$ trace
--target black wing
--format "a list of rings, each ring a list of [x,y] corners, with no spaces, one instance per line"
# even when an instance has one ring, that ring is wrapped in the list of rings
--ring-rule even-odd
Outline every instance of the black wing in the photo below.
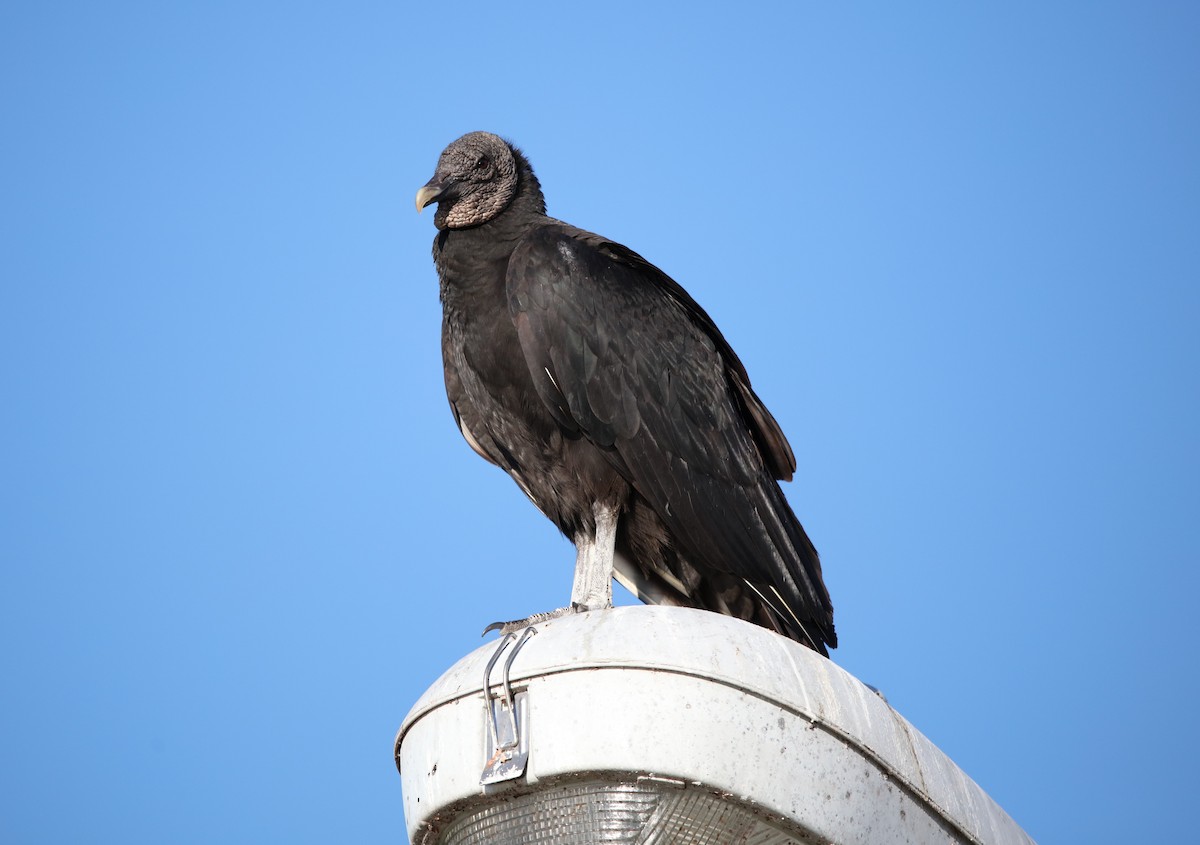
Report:
[[[604,450],[612,463],[655,511],[695,566],[743,578],[778,615],[784,628],[824,652],[822,641],[835,646],[831,604],[821,578],[818,556],[773,479],[790,478],[795,466],[793,454],[775,421],[751,389],[744,368],[708,316],[674,281],[632,251],[586,232],[553,223],[528,234],[512,254],[507,277],[510,310],[538,394],[560,424],[577,431]]]

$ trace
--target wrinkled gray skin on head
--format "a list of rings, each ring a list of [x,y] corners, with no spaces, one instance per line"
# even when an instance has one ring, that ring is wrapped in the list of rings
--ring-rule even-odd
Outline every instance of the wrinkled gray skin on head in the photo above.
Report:
[[[418,210],[435,201],[439,203],[434,220],[437,229],[458,229],[480,225],[494,218],[505,209],[516,193],[518,182],[518,167],[509,145],[498,136],[485,132],[471,132],[451,143],[441,154],[434,176],[417,194]]]

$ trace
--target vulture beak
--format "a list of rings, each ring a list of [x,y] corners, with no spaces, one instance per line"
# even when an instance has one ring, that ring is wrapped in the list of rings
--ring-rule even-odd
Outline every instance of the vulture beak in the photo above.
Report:
[[[416,194],[416,207],[418,214],[427,206],[438,199],[445,192],[445,187],[435,175],[427,184],[420,188]]]

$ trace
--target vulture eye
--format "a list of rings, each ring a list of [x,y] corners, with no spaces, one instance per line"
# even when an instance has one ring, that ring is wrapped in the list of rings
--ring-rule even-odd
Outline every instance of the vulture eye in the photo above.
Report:
[[[480,155],[475,163],[475,169],[479,171],[485,171],[491,167],[491,161],[487,155]]]

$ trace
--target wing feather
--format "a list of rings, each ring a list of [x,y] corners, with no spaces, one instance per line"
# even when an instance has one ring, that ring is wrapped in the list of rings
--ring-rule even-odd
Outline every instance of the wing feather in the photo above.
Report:
[[[788,611],[834,644],[831,604],[822,582],[817,554],[773,479],[792,477],[795,458],[777,423],[751,389],[746,371],[707,314],[671,279],[629,249],[564,224],[550,223],[525,236],[511,257],[506,278],[510,309],[536,390],[555,418],[609,453],[614,466],[653,508],[696,566],[737,576],[781,595]]]

